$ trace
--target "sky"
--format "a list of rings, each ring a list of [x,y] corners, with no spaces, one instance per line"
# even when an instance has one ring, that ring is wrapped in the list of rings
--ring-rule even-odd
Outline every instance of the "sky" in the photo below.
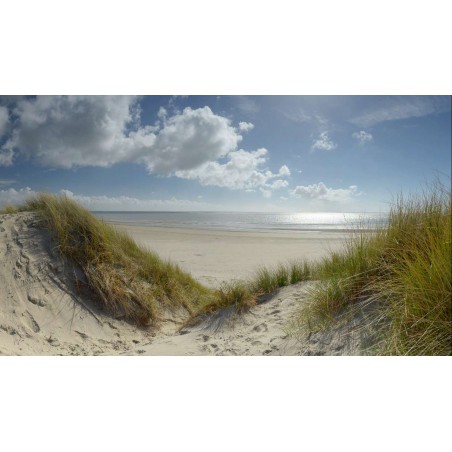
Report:
[[[36,192],[63,193],[93,210],[172,211],[329,212],[386,212],[397,195],[418,192],[437,178],[450,187],[451,159],[451,96],[230,96],[154,96],[0,96],[0,205],[19,203]]]

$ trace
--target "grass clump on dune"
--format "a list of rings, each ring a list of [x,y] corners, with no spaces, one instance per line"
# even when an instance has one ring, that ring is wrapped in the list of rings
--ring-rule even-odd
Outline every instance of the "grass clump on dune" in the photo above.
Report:
[[[0,214],[12,214],[17,213],[21,210],[20,209],[19,207],[8,204],[6,204],[0,212]]]
[[[450,192],[438,184],[420,197],[407,199],[400,196],[390,212],[387,227],[370,234],[357,232],[351,240],[347,241],[343,253],[333,253],[317,265],[313,271],[320,280],[311,292],[311,300],[301,309],[299,325],[308,325],[311,329],[329,324],[344,308],[366,298],[379,305],[380,315],[387,322],[381,354],[410,355],[451,355],[452,310],[451,299],[451,205]]]
[[[270,293],[282,287],[311,279],[312,275],[312,265],[304,261],[293,261],[286,264],[280,264],[273,268],[263,267],[258,269],[254,278],[249,283],[252,291],[257,294],[261,295]]]
[[[141,248],[126,234],[106,224],[74,201],[64,196],[56,196],[48,194],[40,194],[26,203],[26,209],[38,211],[55,238],[60,253],[80,266],[84,273],[90,286],[110,312],[119,317],[123,317],[141,325],[154,324],[158,322],[163,311],[183,307],[191,314],[204,305],[209,304],[215,295],[213,291],[204,287],[174,264],[162,260],[155,254]]]

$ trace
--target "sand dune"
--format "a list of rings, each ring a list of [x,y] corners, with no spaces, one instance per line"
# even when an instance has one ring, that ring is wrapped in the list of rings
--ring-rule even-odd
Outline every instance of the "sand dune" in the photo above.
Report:
[[[350,324],[329,332],[295,339],[289,336],[287,328],[300,304],[306,300],[309,283],[301,283],[284,288],[264,299],[246,315],[238,316],[229,308],[206,317],[197,325],[180,330],[181,323],[170,321],[159,331],[138,328],[111,316],[97,307],[92,295],[83,285],[83,274],[73,263],[63,260],[57,253],[49,235],[34,213],[0,215],[0,354],[15,355],[200,355],[309,355],[360,354],[366,339],[365,330]],[[229,243],[234,236],[227,235],[220,254],[215,254],[215,247],[209,247],[213,240],[221,240],[221,233],[215,231],[206,241],[206,250],[211,250],[208,262],[197,267],[191,263],[190,268],[195,276],[206,272],[206,267],[213,267],[209,281],[216,284],[231,275],[224,264],[233,260],[231,253],[225,253]],[[246,255],[238,259],[237,268],[242,276],[251,249],[249,244],[254,241],[255,254],[259,256],[267,251],[265,241],[247,236],[248,249]],[[185,253],[190,244],[183,246],[186,236],[178,244]],[[175,239],[174,230],[165,238],[168,242]],[[161,231],[159,248],[162,244],[163,236]]]
[[[76,287],[74,280],[84,278],[74,265],[61,259],[53,247],[49,236],[40,224],[35,214],[29,213],[0,215],[0,353],[5,354],[32,355],[71,355],[114,354],[130,350],[150,336],[151,332],[144,332],[126,323],[112,318],[99,310],[93,302],[89,294]]]

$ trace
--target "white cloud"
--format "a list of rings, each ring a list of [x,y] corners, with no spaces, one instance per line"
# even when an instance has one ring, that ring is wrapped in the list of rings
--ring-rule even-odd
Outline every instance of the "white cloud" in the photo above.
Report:
[[[126,137],[126,128],[137,120],[137,98],[126,96],[39,96],[35,99],[23,99],[18,101],[14,112],[18,117],[18,125],[14,130],[10,139],[4,147],[6,151],[19,151],[25,156],[45,166],[67,168],[75,166],[107,166],[120,161],[130,160],[131,140]]]
[[[9,115],[8,110],[5,106],[0,106],[0,138],[5,134],[8,128],[9,122]]]
[[[14,154],[13,150],[8,147],[8,142],[1,148],[0,149],[0,166],[8,166],[12,165],[13,161]]]
[[[272,189],[278,189],[287,187],[289,184],[287,180],[283,180],[279,179],[275,181],[270,185]]]
[[[288,169],[287,165],[283,165],[279,170],[278,174],[283,177],[288,176],[291,174],[289,168]]]
[[[369,133],[362,130],[361,131],[353,133],[352,136],[354,138],[358,141],[360,145],[373,141],[373,137],[372,134]]]
[[[435,113],[439,113],[450,110],[450,100],[449,96],[395,96],[384,100],[384,104],[366,111],[350,120],[351,123],[359,127],[365,128],[374,126],[382,122],[394,120],[405,119],[415,117],[420,117]]]
[[[214,114],[209,107],[195,109],[187,108],[169,118],[165,109],[159,111],[160,124],[143,126],[140,123],[140,110],[137,97],[131,96],[39,96],[32,99],[22,99],[18,101],[14,111],[18,118],[17,125],[6,143],[0,150],[0,165],[11,165],[14,153],[19,152],[26,157],[44,166],[56,168],[70,168],[80,166],[108,166],[121,162],[140,162],[145,164],[150,172],[164,175],[168,175],[178,170],[186,170],[194,168],[206,162],[216,160],[235,150],[242,137],[227,118]]]
[[[337,146],[337,144],[333,142],[330,138],[328,134],[329,133],[325,131],[320,134],[317,140],[314,140],[314,141],[311,148],[313,150],[324,150],[329,151],[335,149]]]
[[[77,195],[68,190],[61,190],[59,194],[63,194],[78,202],[90,210],[107,211],[111,210],[130,211],[157,211],[161,210],[170,211],[184,211],[207,209],[213,207],[209,204],[204,202],[172,198],[166,200],[152,199],[141,199],[124,196],[115,197],[103,196],[89,196]]]
[[[167,175],[180,170],[189,170],[197,167],[208,161],[213,161],[225,156],[230,152],[236,149],[242,138],[231,125],[229,119],[214,114],[208,106],[194,110],[188,107],[181,113],[166,119],[163,126],[155,135],[155,140],[142,150],[140,160],[145,162],[150,172]]]
[[[213,113],[209,107],[193,109],[189,107],[170,116],[165,108],[161,107],[158,113],[158,119],[154,125],[142,125],[140,121],[141,112],[138,98],[133,96],[39,96],[35,98],[20,98],[13,109],[17,120],[14,129],[0,150],[0,165],[12,165],[16,153],[48,168],[67,168],[89,166],[107,167],[119,162],[132,162],[144,164],[150,173],[196,180],[202,184],[235,189],[255,190],[259,188],[269,191],[285,187],[289,184],[283,179],[291,175],[288,166],[283,164],[276,175],[262,166],[268,161],[268,151],[262,148],[256,151],[236,150],[242,138],[241,131],[250,131],[254,126],[249,122],[239,122],[238,127],[233,126],[230,119]]]
[[[158,112],[157,116],[161,119],[165,118],[167,115],[167,111],[164,107],[160,107]]]
[[[0,190],[0,207],[4,206],[8,204],[17,205],[24,203],[28,198],[36,195],[37,193],[30,188],[26,187],[18,190],[12,188],[5,190]]]
[[[252,190],[260,187],[267,190],[280,187],[272,187],[271,180],[283,176],[279,173],[275,174],[261,167],[267,162],[268,151],[264,148],[257,149],[259,150],[249,152],[244,150],[233,151],[228,154],[228,162],[223,164],[216,162],[208,162],[195,169],[186,171],[179,171],[175,173],[177,177],[188,179],[196,179],[203,185],[207,185],[237,189]],[[275,181],[276,185],[286,186],[285,181]],[[287,170],[283,169],[283,173],[291,172],[284,166]],[[263,192],[264,196],[267,194]]]
[[[352,185],[344,189],[341,188],[337,189],[329,188],[322,182],[306,186],[298,186],[293,190],[289,192],[293,195],[309,199],[314,199],[331,202],[345,202],[351,200],[353,196],[358,196],[359,194],[357,185]]]
[[[254,127],[255,126],[251,123],[247,122],[239,122],[239,130],[242,131],[247,132],[253,129]]]

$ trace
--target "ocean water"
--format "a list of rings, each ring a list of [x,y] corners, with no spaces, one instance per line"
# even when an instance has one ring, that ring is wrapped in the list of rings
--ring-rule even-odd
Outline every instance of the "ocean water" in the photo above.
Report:
[[[98,216],[102,218],[107,222],[112,222],[126,225],[182,228],[215,229],[238,231],[263,231],[276,230],[299,231],[345,231],[360,227],[368,229],[375,229],[384,226],[387,222],[387,214],[377,213],[257,213],[235,212],[93,212]]]

